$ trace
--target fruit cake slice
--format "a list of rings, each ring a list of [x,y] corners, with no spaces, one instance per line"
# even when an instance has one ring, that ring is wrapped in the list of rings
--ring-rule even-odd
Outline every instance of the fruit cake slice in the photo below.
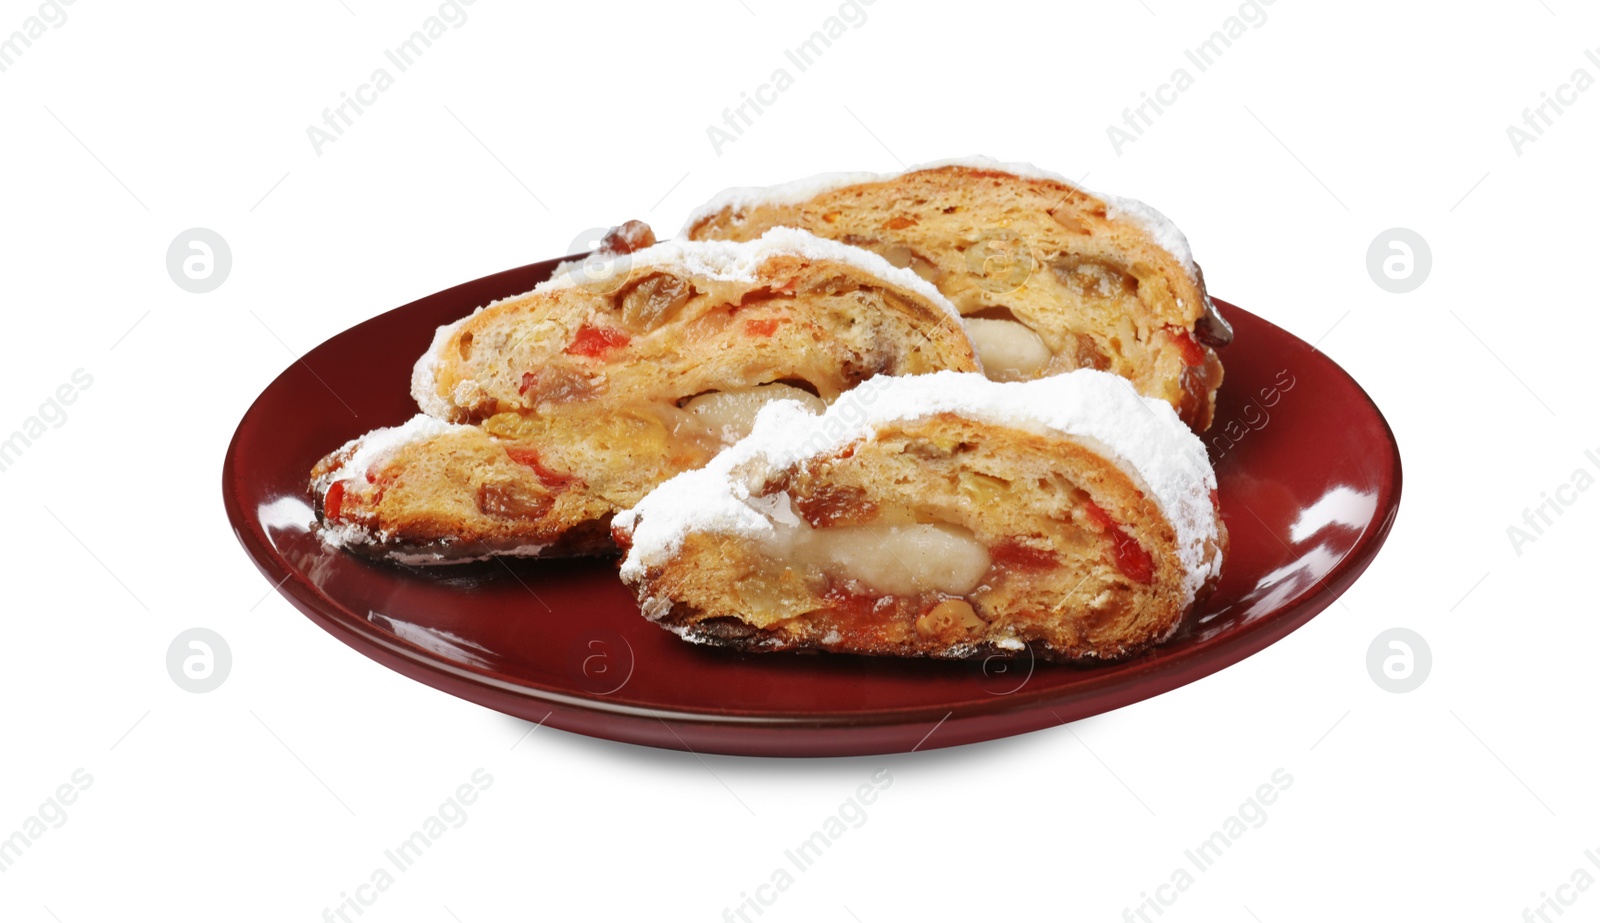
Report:
[[[1061,177],[1027,165],[972,159],[918,167],[901,174],[829,174],[778,187],[729,189],[693,213],[682,234],[693,239],[750,239],[775,226],[790,226],[872,250],[934,283],[964,314],[989,376],[998,380],[1025,380],[1082,368],[1106,369],[1133,381],[1140,393],[1167,401],[1197,433],[1209,427],[1223,369],[1214,349],[1231,341],[1231,330],[1212,305],[1186,239],[1168,219],[1142,203],[1087,191]]]
[[[748,432],[759,406],[781,396],[819,409],[871,376],[978,369],[975,353],[953,308],[927,282],[864,251],[784,228],[747,243],[671,241],[629,253],[611,252],[602,271],[572,263],[531,293],[490,305],[439,332],[429,353],[417,365],[413,389],[426,414],[399,428],[369,433],[326,457],[312,472],[311,487],[325,540],[363,553],[421,563],[467,560],[493,555],[545,556],[612,551],[608,519],[669,477],[700,465]]]
[[[645,616],[690,641],[754,651],[813,649],[847,653],[952,658],[1030,650],[1043,659],[1124,658],[1169,636],[1219,575],[1227,536],[1216,507],[1216,480],[1201,443],[1164,402],[1137,396],[1127,382],[1104,372],[1083,370],[1024,383],[996,383],[976,374],[951,373],[866,383],[817,417],[795,403],[774,403],[762,411],[750,436],[702,468],[666,482],[612,522],[619,543],[628,549],[620,575],[636,592]]]

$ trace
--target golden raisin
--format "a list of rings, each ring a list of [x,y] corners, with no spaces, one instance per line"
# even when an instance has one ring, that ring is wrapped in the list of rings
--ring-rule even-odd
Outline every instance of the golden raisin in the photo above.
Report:
[[[664,273],[653,273],[634,283],[620,293],[617,302],[622,311],[624,323],[636,331],[642,332],[652,330],[671,319],[693,297],[694,291],[688,280]]]
[[[550,493],[526,481],[504,480],[487,482],[480,486],[477,499],[480,512],[490,516],[515,519],[536,519],[547,513],[555,499]]]

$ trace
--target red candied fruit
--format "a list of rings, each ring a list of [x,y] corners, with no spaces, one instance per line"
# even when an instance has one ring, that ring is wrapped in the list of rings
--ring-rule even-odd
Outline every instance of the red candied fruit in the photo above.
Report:
[[[779,318],[759,318],[745,321],[744,326],[745,331],[748,335],[768,337],[772,336],[776,331],[780,322]]]
[[[327,489],[324,500],[324,509],[325,517],[330,521],[338,521],[342,512],[345,490],[345,485],[343,481],[335,481]]]
[[[590,358],[596,358],[610,350],[626,345],[632,339],[627,333],[618,329],[585,324],[580,328],[571,344],[566,348],[565,352]],[[529,381],[525,374],[524,379],[524,388],[528,387]]]
[[[1186,365],[1193,366],[1203,365],[1205,361],[1205,353],[1203,348],[1188,330],[1174,327],[1168,329],[1173,340],[1179,347]]]
[[[881,644],[894,621],[897,610],[893,608],[883,609],[879,607],[880,594],[861,592],[849,587],[832,584],[822,595],[829,603],[824,621],[829,628],[839,633],[841,645],[847,648]]]
[[[1034,547],[1015,539],[1007,539],[1000,542],[990,549],[990,558],[994,564],[1009,568],[1027,570],[1041,570],[1054,566],[1059,563],[1055,554],[1049,550]]]
[[[574,480],[571,476],[554,470],[545,465],[535,449],[523,446],[512,445],[505,448],[508,456],[518,464],[531,468],[543,483],[547,485],[560,488]]]
[[[596,253],[629,254],[652,246],[657,242],[652,229],[648,224],[635,219],[626,221],[610,229],[597,248]]]
[[[1136,540],[1131,537],[1102,509],[1092,501],[1085,501],[1085,511],[1088,518],[1112,540],[1114,561],[1119,570],[1130,579],[1138,583],[1148,585],[1153,581],[1154,564],[1151,556]]]

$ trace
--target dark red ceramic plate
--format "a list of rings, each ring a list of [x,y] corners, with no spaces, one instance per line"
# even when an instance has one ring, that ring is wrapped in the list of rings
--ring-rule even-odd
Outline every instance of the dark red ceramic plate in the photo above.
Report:
[[[272,585],[318,625],[363,654],[411,678],[505,713],[573,732],[652,746],[746,755],[824,756],[882,753],[953,746],[1027,732],[1113,709],[1180,687],[1270,646],[1332,603],[1370,564],[1394,521],[1401,489],[1401,462],[1392,432],[1365,392],[1335,364],[1296,337],[1236,307],[1220,305],[1238,333],[1223,355],[1227,370],[1208,444],[1220,478],[1220,503],[1233,541],[1218,590],[1171,641],[1128,662],[1085,667],[994,660],[966,664],[817,655],[744,655],[694,647],[643,620],[610,561],[492,562],[427,570],[375,564],[325,549],[309,531],[306,473],[322,454],[370,428],[402,422],[417,411],[408,393],[411,363],[429,345],[434,329],[486,302],[530,289],[553,271],[554,260],[479,279],[383,314],[325,342],[280,375],[245,413],[226,456],[222,483],[227,512],[241,543]]]

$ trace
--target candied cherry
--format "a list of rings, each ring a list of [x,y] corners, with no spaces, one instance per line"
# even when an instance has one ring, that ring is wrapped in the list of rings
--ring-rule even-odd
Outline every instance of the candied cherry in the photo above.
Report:
[[[564,350],[569,354],[577,355],[589,358],[596,358],[613,349],[626,345],[632,338],[626,333],[618,329],[585,324],[579,329],[571,344]],[[524,384],[528,383],[525,375]]]
[[[1085,511],[1088,518],[1112,540],[1114,561],[1119,570],[1130,579],[1138,583],[1148,585],[1153,581],[1154,565],[1150,554],[1102,509],[1092,501],[1085,501]]]

